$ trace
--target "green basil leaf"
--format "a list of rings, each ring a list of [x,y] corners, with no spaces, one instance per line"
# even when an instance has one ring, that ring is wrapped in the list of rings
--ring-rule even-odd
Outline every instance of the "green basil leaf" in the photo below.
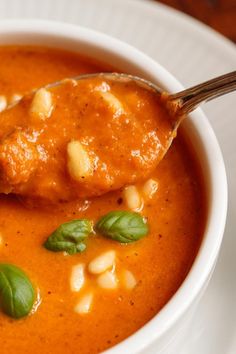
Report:
[[[147,235],[149,230],[148,226],[145,219],[139,214],[134,212],[124,211],[112,211],[107,214],[100,219],[96,225],[96,229],[103,235],[112,239],[118,241],[122,243],[128,243],[136,241]]]
[[[92,231],[92,222],[86,219],[79,219],[73,220],[65,223],[59,226],[48,238],[44,244],[44,247],[51,251],[58,252],[65,251],[69,254],[74,254],[78,252],[82,252],[86,249],[86,245],[83,241],[87,238]]]
[[[34,302],[35,296],[35,292],[33,287],[29,279],[25,273],[19,268],[14,265],[10,264],[0,264],[0,306],[4,313],[14,318],[20,318],[28,315],[32,308]]]

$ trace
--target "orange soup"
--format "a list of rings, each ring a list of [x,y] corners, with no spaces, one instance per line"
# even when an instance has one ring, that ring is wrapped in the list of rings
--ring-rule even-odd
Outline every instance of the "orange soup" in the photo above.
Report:
[[[171,122],[160,102],[131,86],[120,87],[100,79],[78,84],[72,95],[73,81],[65,81],[62,88],[39,90],[25,97],[13,108],[0,112],[0,302],[1,354],[52,353],[74,353],[87,354],[98,353],[120,342],[136,331],[159,312],[181,285],[192,265],[200,244],[205,222],[205,201],[200,169],[189,146],[181,134],[177,137],[164,159],[158,164],[157,154],[165,148],[165,138],[171,134]],[[14,46],[0,48],[0,104],[18,102],[20,96],[52,82],[84,73],[103,72],[109,70],[108,66],[91,61],[76,54],[48,48]],[[38,103],[43,96],[45,103],[38,108]]]

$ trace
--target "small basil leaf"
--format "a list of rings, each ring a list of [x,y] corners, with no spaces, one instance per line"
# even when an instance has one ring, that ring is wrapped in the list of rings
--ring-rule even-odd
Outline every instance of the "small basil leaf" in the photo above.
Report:
[[[74,254],[78,252],[83,252],[86,248],[84,241],[92,231],[92,224],[90,220],[84,219],[73,220],[65,223],[59,226],[48,238],[44,244],[44,247],[51,251],[58,252],[65,251],[69,254]]]
[[[35,297],[35,292],[33,287],[29,279],[25,273],[19,268],[14,265],[8,264],[0,264],[0,306],[4,313],[14,318],[20,318],[28,315],[31,310],[32,309]]]
[[[148,226],[145,219],[139,214],[134,212],[124,211],[112,211],[107,214],[100,219],[96,225],[96,229],[103,235],[111,238],[122,243],[128,243],[136,241],[147,235],[149,230]]]
[[[83,252],[86,248],[86,246],[85,244],[81,242],[77,243],[69,241],[59,240],[58,237],[55,237],[55,239],[53,234],[45,243],[44,245],[48,250],[56,252],[64,251],[71,255],[72,255],[79,252],[79,253]]]

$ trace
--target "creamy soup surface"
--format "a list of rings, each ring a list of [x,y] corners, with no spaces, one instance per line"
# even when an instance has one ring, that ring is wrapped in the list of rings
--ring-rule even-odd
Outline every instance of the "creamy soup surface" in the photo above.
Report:
[[[1,354],[52,353],[74,353],[87,354],[98,353],[120,342],[140,328],[162,308],[177,290],[185,278],[196,256],[204,230],[206,204],[200,169],[188,144],[180,133],[161,163],[156,168],[153,155],[159,148],[153,134],[148,134],[156,129],[155,122],[150,119],[156,102],[152,101],[143,119],[147,135],[152,141],[147,147],[142,140],[142,131],[140,127],[136,142],[130,138],[130,131],[119,124],[119,141],[114,150],[110,149],[110,166],[103,146],[99,147],[93,141],[103,144],[106,139],[112,144],[111,129],[118,131],[116,120],[113,128],[101,131],[99,122],[87,119],[86,132],[93,138],[83,144],[87,149],[96,147],[97,159],[104,159],[97,177],[92,173],[85,182],[72,171],[67,155],[69,141],[78,141],[80,133],[70,128],[62,135],[56,114],[47,120],[47,134],[40,137],[40,144],[49,152],[49,134],[54,134],[55,149],[60,147],[60,141],[66,146],[60,156],[60,165],[52,159],[53,146],[48,164],[34,161],[22,171],[21,167],[25,160],[16,161],[18,158],[30,156],[16,154],[16,159],[12,162],[11,154],[6,164],[6,151],[18,133],[21,122],[14,114],[8,114],[7,124],[5,112],[0,113],[0,191],[6,193],[0,195],[0,263],[14,264],[24,271],[32,282],[36,293],[34,307],[29,315],[18,319],[11,318],[2,311],[0,305]],[[93,62],[76,54],[48,48],[12,46],[0,48],[0,94],[10,100],[13,95],[25,93],[54,81],[79,74],[106,71],[111,69],[105,65]],[[149,228],[148,234],[135,242],[121,243],[104,236],[98,231],[91,234],[86,241],[86,250],[71,255],[65,252],[53,252],[44,247],[45,241],[62,223],[77,219],[89,219],[95,224],[105,214],[117,210],[136,212],[143,217]],[[100,273],[93,272],[91,262],[107,251],[114,259],[111,267]],[[110,95],[103,98],[102,107],[93,104],[94,115],[103,114],[108,121],[109,108],[113,116],[115,104],[109,104]],[[75,266],[81,267],[84,278],[83,286],[77,292],[73,287],[73,270]],[[152,146],[152,154],[141,163],[133,152],[136,144],[142,142],[145,155]],[[134,117],[136,109],[138,114],[141,106],[147,104],[145,96],[136,107],[136,96],[129,91]],[[123,153],[132,151],[133,160],[117,163],[119,146]],[[120,102],[128,99],[125,90],[116,90]],[[134,192],[139,204],[136,209],[129,198]],[[64,118],[68,124],[71,115],[67,113],[58,115],[62,123]],[[86,111],[77,117],[81,125],[86,118]],[[87,312],[80,311],[83,301],[87,303]],[[50,203],[42,202],[41,197],[48,195]],[[11,169],[13,163],[18,163],[15,175]],[[121,111],[115,118],[125,121]],[[105,162],[109,175],[102,172]],[[29,127],[27,119],[24,123],[24,129]],[[158,107],[159,114],[164,115],[162,108]],[[125,180],[130,187],[122,187]],[[93,111],[88,111],[89,117],[93,117]],[[61,172],[63,166],[69,170]],[[86,98],[82,91],[81,100]],[[122,164],[122,174],[118,171]],[[104,104],[109,106],[105,112]],[[73,120],[77,118],[73,111]],[[38,123],[33,123],[35,130]],[[164,129],[169,129],[168,123]]]

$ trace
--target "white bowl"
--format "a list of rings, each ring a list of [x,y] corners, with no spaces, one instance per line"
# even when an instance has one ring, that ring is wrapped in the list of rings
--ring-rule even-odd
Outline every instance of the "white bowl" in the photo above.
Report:
[[[204,180],[207,192],[207,223],[200,249],[188,275],[176,293],[157,315],[139,330],[121,343],[106,351],[107,354],[119,354],[150,353],[151,344],[155,343],[155,353],[161,353],[184,325],[190,313],[192,313],[209,280],[215,265],[223,236],[227,207],[227,184],[224,164],[218,143],[211,127],[202,111],[198,109],[190,115],[188,119],[183,122],[182,128],[194,146],[196,154],[201,163],[204,174]],[[170,92],[177,92],[183,88],[175,78],[157,63],[136,49],[118,40],[88,29],[72,25],[47,21],[31,20],[8,20],[0,22],[0,44],[28,44],[50,46],[78,52],[112,65],[120,70],[141,76],[151,80]]]

